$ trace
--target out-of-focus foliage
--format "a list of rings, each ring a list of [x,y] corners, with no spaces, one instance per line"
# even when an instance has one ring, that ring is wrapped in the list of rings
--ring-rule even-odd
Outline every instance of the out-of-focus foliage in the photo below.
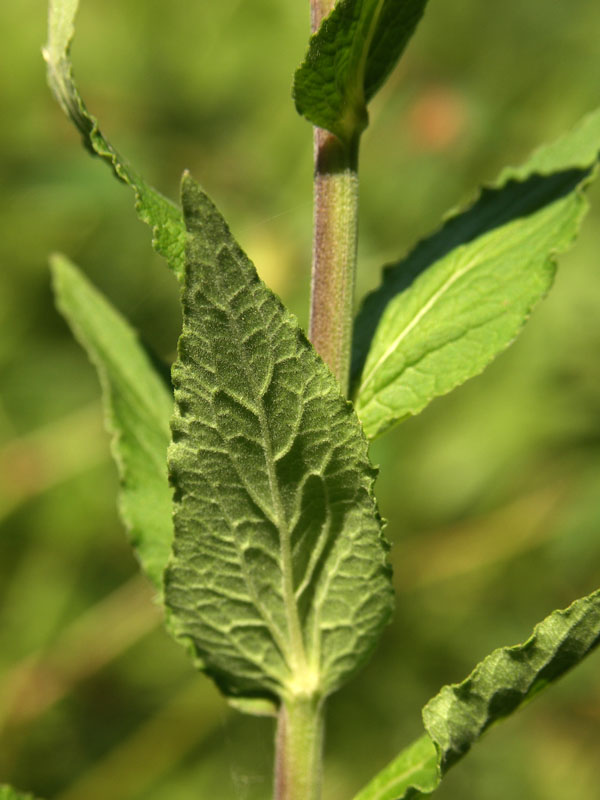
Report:
[[[126,190],[86,154],[47,90],[40,48],[45,39],[46,0],[0,4],[4,67],[0,72],[4,124],[0,130],[0,517],[0,778],[40,796],[65,800],[183,800],[192,796],[236,800],[266,800],[270,791],[272,722],[233,715],[160,628],[158,615],[115,515],[116,480],[101,423],[96,376],[52,306],[46,255],[58,248],[82,265],[161,357],[171,358],[179,328],[175,281],[151,247]],[[377,490],[392,541],[399,610],[370,666],[330,702],[325,797],[344,800],[421,732],[419,709],[443,684],[459,679],[494,647],[521,641],[537,620],[597,587],[600,550],[600,192],[591,190],[592,211],[575,251],[561,260],[555,286],[518,342],[484,373],[374,445],[372,458],[382,466]],[[72,57],[83,92],[111,140],[158,189],[175,198],[182,169],[190,167],[222,209],[262,276],[306,323],[310,249],[312,145],[309,125],[297,116],[289,95],[293,71],[303,57],[308,36],[308,1],[244,0],[163,5],[145,0],[85,0]],[[519,163],[536,144],[553,139],[598,103],[600,7],[592,0],[549,4],[543,0],[509,0],[501,5],[468,1],[432,5],[393,78],[371,106],[371,125],[363,138],[359,291],[377,285],[380,265],[398,259],[446,211],[509,163]],[[444,781],[438,798],[573,800],[597,794],[597,754],[600,747],[600,688],[596,655],[554,689],[487,737]]]
[[[5,786],[0,786],[0,800],[35,800],[32,795],[29,794],[25,795],[19,792],[12,787],[4,785]]]

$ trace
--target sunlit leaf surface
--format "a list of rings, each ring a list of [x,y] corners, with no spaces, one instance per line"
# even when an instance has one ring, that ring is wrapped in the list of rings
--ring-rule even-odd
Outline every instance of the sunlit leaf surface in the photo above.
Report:
[[[573,131],[554,144],[541,149],[521,168],[504,170],[496,186],[486,190],[470,209],[451,218],[440,231],[418,245],[406,259],[386,270],[382,286],[367,298],[356,322],[355,347],[355,373],[361,372],[355,387],[356,410],[370,439],[408,416],[418,414],[433,398],[444,394],[478,373],[517,336],[537,302],[549,291],[555,272],[555,256],[572,246],[589,205],[581,190],[593,179],[600,142],[600,110],[584,119]]]

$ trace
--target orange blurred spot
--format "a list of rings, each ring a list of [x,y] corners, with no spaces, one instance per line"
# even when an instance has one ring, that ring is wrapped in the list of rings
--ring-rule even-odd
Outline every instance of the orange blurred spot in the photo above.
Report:
[[[467,124],[467,112],[466,103],[463,96],[450,87],[428,87],[417,99],[409,110],[408,118],[411,132],[417,146],[421,149],[431,151],[441,151],[449,148],[458,140],[465,129]]]
[[[9,493],[18,495],[34,493],[44,481],[46,472],[43,462],[36,450],[19,443],[12,446],[10,444],[5,448],[0,457],[0,478],[3,488]]]

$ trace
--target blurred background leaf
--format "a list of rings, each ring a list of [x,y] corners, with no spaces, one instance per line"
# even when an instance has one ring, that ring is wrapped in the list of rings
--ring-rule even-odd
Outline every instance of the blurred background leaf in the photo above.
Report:
[[[0,778],[51,800],[187,800],[190,796],[236,800],[266,800],[270,792],[273,723],[228,712],[209,680],[194,674],[183,652],[167,638],[116,515],[116,479],[102,427],[96,376],[52,306],[46,257],[53,249],[66,252],[133,322],[160,357],[172,358],[180,323],[175,282],[149,245],[148,231],[136,219],[129,193],[85,153],[46,87],[40,48],[45,39],[45,1],[0,4],[0,28],[4,33],[0,79],[4,124],[0,129],[0,525]],[[521,641],[538,619],[597,587],[600,570],[600,191],[595,186],[589,196],[595,206],[575,250],[561,261],[556,285],[517,343],[484,373],[375,444],[372,458],[381,465],[379,495],[392,547],[399,608],[372,664],[329,704],[326,798],[346,799],[420,732],[420,707],[444,683],[460,679],[494,647]],[[309,126],[296,115],[289,93],[293,72],[304,55],[309,26],[307,1],[223,0],[219,3],[85,0],[72,56],[82,92],[113,142],[157,188],[176,198],[181,172],[188,167],[215,200],[265,279],[306,324],[310,250],[312,146]],[[509,163],[518,165],[535,145],[554,138],[598,103],[600,6],[593,0],[507,0],[502,5],[469,1],[432,5],[391,82],[374,101],[363,144],[359,291],[377,285],[380,266],[398,258],[454,205]],[[600,688],[597,654],[536,703],[494,731],[448,776],[438,798],[569,800],[598,796],[597,756],[600,746]]]

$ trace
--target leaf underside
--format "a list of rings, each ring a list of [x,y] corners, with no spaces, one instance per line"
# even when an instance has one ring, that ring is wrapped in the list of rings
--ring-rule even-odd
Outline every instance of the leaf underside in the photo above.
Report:
[[[107,428],[112,438],[112,452],[118,467],[121,485],[120,512],[127,528],[132,545],[143,569],[158,590],[162,592],[162,575],[169,556],[173,535],[171,490],[168,483],[166,463],[167,450],[170,439],[169,421],[173,410],[173,395],[153,366],[150,359],[129,324],[66,258],[55,255],[51,263],[57,306],[98,372],[102,388]]]
[[[319,127],[327,129],[343,140],[351,140],[366,127],[368,120],[366,106],[385,81],[399,59],[423,14],[427,0],[340,0],[310,41],[307,56],[296,72],[294,82],[294,98],[298,112]]]
[[[569,248],[575,240],[588,206],[583,190],[595,175],[600,141],[600,110],[585,118],[575,129],[555,143],[539,150],[521,168],[504,170],[497,184],[485,190],[472,207],[451,217],[439,231],[423,241],[403,260],[386,268],[382,286],[366,298],[355,324],[353,365],[354,391],[357,413],[369,438],[374,438],[398,422],[423,410],[431,401],[481,372],[488,363],[515,339],[537,302],[549,291],[555,272],[555,256]]]
[[[374,472],[367,459],[367,445],[351,406],[341,396],[335,380],[305,338],[293,317],[257,277],[254,267],[235,242],[219,212],[192,179],[186,176],[183,183],[183,209],[189,233],[183,300],[183,331],[173,375],[176,404],[169,464],[175,495],[175,555],[166,573],[165,596],[174,633],[191,645],[200,665],[213,676],[227,695],[278,697],[314,692],[325,694],[337,688],[367,657],[390,614],[392,601],[389,565],[372,492]]]
[[[353,800],[408,800],[429,794],[436,789],[446,771],[468,752],[472,746],[490,726],[508,716],[589,655],[600,644],[600,589],[590,595],[576,601],[566,609],[554,612],[536,626],[531,636],[524,644],[498,649],[485,658],[462,683],[444,687],[423,709],[423,720],[427,733],[405,750],[367,785]]]
[[[163,256],[177,277],[182,278],[184,264],[185,228],[180,209],[144,181],[119,154],[102,134],[96,119],[88,112],[74,80],[70,54],[71,45],[74,35],[74,22],[79,0],[49,0],[48,41],[42,53],[47,64],[48,83],[60,106],[79,131],[86,147],[105,161],[110,166],[117,177],[132,188],[135,196],[135,208],[140,219],[152,228],[152,244],[157,253]]]

